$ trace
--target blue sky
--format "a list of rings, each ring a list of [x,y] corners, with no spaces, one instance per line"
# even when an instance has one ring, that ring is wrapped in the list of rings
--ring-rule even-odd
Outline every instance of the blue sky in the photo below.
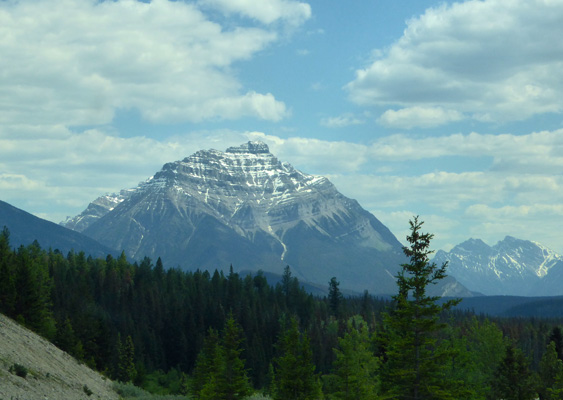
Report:
[[[479,238],[492,245],[507,235],[537,241],[563,254],[563,189],[563,0],[494,0],[458,2],[385,0],[381,1],[207,0],[179,1],[9,0],[0,3],[0,199],[56,223],[81,211],[98,195],[131,187],[158,171],[164,163],[184,158],[200,149],[222,149],[251,140],[264,140],[275,155],[304,172],[327,176],[342,193],[359,201],[404,242],[409,218],[419,214],[435,237],[433,246],[447,250],[468,238]]]

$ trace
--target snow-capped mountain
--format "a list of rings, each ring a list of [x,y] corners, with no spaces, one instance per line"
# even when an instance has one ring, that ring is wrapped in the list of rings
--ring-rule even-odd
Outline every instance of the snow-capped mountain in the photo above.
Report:
[[[327,178],[303,173],[272,155],[267,145],[260,142],[249,142],[222,152],[215,150],[199,151],[183,160],[165,164],[159,172],[133,189],[97,199],[81,214],[66,224],[103,243],[125,251],[130,258],[161,257],[166,265],[190,269],[228,269],[231,264],[235,270],[261,270],[280,273],[287,264],[299,279],[327,285],[331,277],[336,276],[344,288],[361,291],[367,289],[374,293],[392,293],[396,291],[395,276],[401,263],[405,262],[401,244],[385,226],[355,201],[340,194]],[[463,291],[459,284],[450,282],[451,294]]]
[[[123,190],[118,194],[108,194],[101,196],[90,203],[86,209],[80,214],[74,217],[69,217],[64,221],[59,224],[65,227],[80,232],[86,229],[90,225],[113,209],[135,191],[135,189],[130,189],[128,190]]]
[[[440,264],[446,261],[449,263],[448,273],[469,289],[488,295],[520,295],[527,296],[558,295],[563,294],[563,286],[550,283],[557,272],[563,274],[563,257],[539,243],[531,241],[518,239],[507,235],[503,240],[491,247],[478,239],[470,239],[454,247],[450,252],[438,251],[435,256],[433,261]]]

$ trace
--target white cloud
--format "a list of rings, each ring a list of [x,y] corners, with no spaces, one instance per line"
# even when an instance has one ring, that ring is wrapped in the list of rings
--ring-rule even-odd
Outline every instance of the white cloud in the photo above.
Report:
[[[7,126],[23,125],[94,125],[110,123],[117,109],[138,109],[143,117],[154,122],[199,121],[212,118],[233,119],[246,116],[277,121],[287,115],[286,106],[271,94],[262,94],[243,90],[231,70],[233,63],[248,59],[277,39],[275,30],[237,26],[228,30],[208,19],[194,4],[161,0],[145,3],[134,0],[121,0],[104,2],[63,0],[55,2],[39,0],[31,2],[0,2],[0,53],[2,57],[2,75],[0,79],[0,124]]]
[[[377,121],[383,125],[396,128],[411,129],[416,127],[427,128],[435,127],[464,119],[463,113],[453,110],[446,110],[440,107],[410,107],[397,110],[386,110]]]
[[[330,128],[341,128],[353,125],[360,125],[366,122],[362,119],[358,118],[352,114],[348,113],[339,116],[333,117],[329,117],[321,119],[320,124],[323,126]]]
[[[199,3],[217,8],[226,13],[226,14],[237,13],[246,17],[249,17],[265,24],[271,24],[277,21],[282,20],[294,26],[300,25],[305,21],[311,17],[311,8],[309,4],[290,0],[262,0],[258,1],[252,0],[200,0]]]
[[[429,9],[422,15],[409,21],[402,37],[387,50],[380,52],[380,56],[370,65],[357,71],[355,80],[346,86],[352,101],[362,105],[390,105],[406,107],[440,107],[469,115],[480,121],[505,121],[522,120],[537,114],[563,111],[563,98],[557,94],[563,90],[563,42],[559,39],[563,33],[563,2],[538,0],[524,2],[500,0],[472,0]]]
[[[545,202],[542,197],[537,197],[534,201],[526,204],[499,206],[477,203],[467,208],[466,213],[467,219],[473,222],[470,226],[470,234],[474,237],[485,237],[492,244],[508,235],[523,239],[537,241],[562,254],[563,250],[560,233],[563,214],[563,204]]]

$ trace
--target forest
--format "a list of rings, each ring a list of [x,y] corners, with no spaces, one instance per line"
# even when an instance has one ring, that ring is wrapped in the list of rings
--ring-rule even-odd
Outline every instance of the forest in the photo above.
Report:
[[[92,258],[81,252],[62,253],[55,249],[42,249],[38,242],[15,249],[10,247],[9,232],[5,227],[0,236],[0,311],[41,335],[88,366],[119,382],[130,382],[152,393],[180,395],[192,399],[241,399],[258,395],[276,400],[303,399],[563,399],[563,338],[560,319],[536,318],[494,318],[452,308],[460,299],[443,302],[426,294],[426,288],[446,275],[446,266],[435,266],[428,259],[431,234],[421,233],[422,223],[415,219],[411,224],[410,245],[403,249],[411,261],[397,277],[397,294],[391,299],[379,299],[366,293],[355,297],[343,297],[336,277],[327,282],[328,296],[320,297],[307,293],[287,266],[279,283],[270,286],[263,273],[243,276],[233,272],[186,271],[165,267],[160,259],[129,262],[123,253],[120,257]]]

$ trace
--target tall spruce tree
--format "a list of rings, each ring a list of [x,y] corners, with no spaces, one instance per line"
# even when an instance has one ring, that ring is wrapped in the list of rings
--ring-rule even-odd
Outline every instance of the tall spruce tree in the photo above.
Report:
[[[135,354],[134,345],[131,336],[127,336],[127,337],[124,343],[121,340],[120,334],[118,334],[118,339],[117,346],[118,354],[117,377],[118,381],[125,382],[129,382],[135,379],[136,374],[135,361],[134,362]]]
[[[356,316],[349,319],[347,326],[347,330],[343,337],[338,339],[338,347],[334,349],[336,357],[334,364],[334,398],[341,400],[353,400],[357,399],[370,400],[377,399],[378,381],[378,374],[379,361],[371,347],[372,341],[368,329],[367,323],[363,320],[361,316]]]
[[[275,359],[275,366],[273,396],[274,400],[311,400],[321,398],[321,391],[317,376],[315,372],[315,367],[308,337],[304,334],[300,333],[296,319],[293,318],[288,329],[283,333],[277,345],[280,356]]]
[[[538,378],[536,389],[540,400],[554,400],[563,398],[563,362],[558,357],[556,343],[552,340],[548,345],[546,350],[539,363]]]
[[[214,352],[214,357],[210,366],[207,381],[203,386],[199,394],[199,398],[203,400],[213,400],[217,399],[228,400],[242,399],[248,396],[252,393],[252,388],[246,370],[244,361],[241,357],[242,329],[236,322],[231,313],[226,321],[221,344]]]
[[[209,381],[209,377],[218,375],[220,366],[217,361],[221,356],[220,341],[218,332],[212,328],[208,328],[208,333],[204,341],[204,344],[202,349],[197,356],[195,367],[193,374],[193,378],[191,382],[191,390],[198,399],[201,392],[206,383]]]
[[[519,349],[510,344],[506,349],[506,354],[503,360],[495,372],[491,387],[491,391],[489,397],[490,400],[502,399],[507,400],[531,400],[538,397],[534,389],[534,384],[530,370],[528,361]]]
[[[396,399],[454,399],[452,385],[445,377],[445,361],[448,355],[439,349],[438,334],[447,326],[439,321],[440,314],[459,302],[459,300],[451,300],[438,305],[439,297],[427,295],[428,286],[446,277],[447,263],[439,267],[428,260],[432,251],[428,249],[433,235],[421,232],[423,222],[415,216],[410,222],[410,235],[406,237],[409,244],[402,249],[411,262],[402,265],[402,269],[397,275],[398,294],[393,297],[395,308],[384,316],[384,322],[386,361],[382,370],[382,388],[388,397]]]
[[[328,296],[329,308],[331,315],[336,317],[340,317],[341,312],[343,303],[343,296],[339,288],[340,282],[333,276],[329,282],[329,291]]]

